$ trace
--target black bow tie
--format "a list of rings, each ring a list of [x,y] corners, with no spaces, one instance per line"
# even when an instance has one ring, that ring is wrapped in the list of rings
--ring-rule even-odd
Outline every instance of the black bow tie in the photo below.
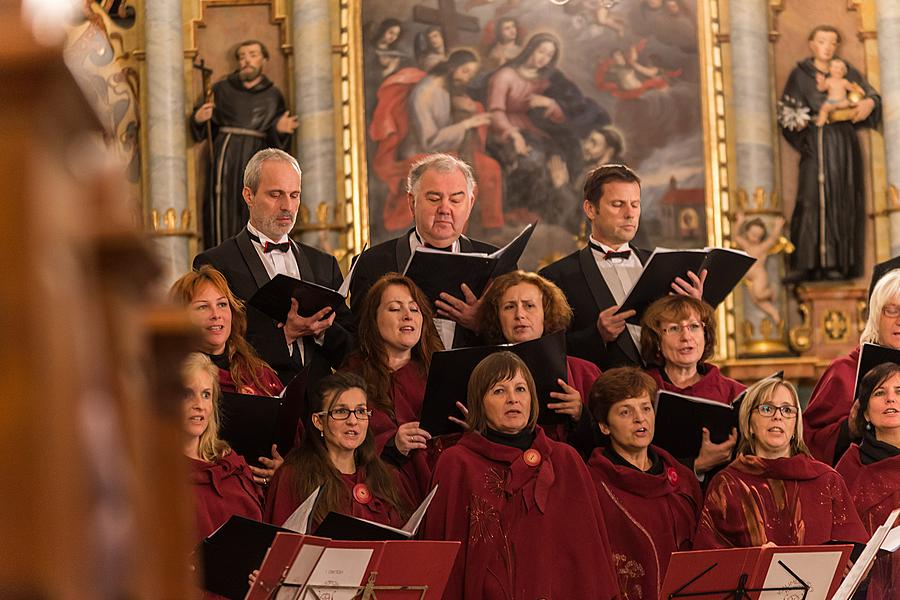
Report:
[[[263,252],[268,253],[274,250],[277,250],[282,252],[286,252],[290,251],[290,242],[276,243],[268,241],[263,243],[258,236],[248,232],[250,239],[263,246]]]
[[[589,245],[592,249],[597,251],[604,255],[605,260],[618,259],[622,259],[624,260],[629,258],[631,254],[631,249],[620,251],[604,251],[602,247],[598,244],[594,243],[593,241],[589,241]]]

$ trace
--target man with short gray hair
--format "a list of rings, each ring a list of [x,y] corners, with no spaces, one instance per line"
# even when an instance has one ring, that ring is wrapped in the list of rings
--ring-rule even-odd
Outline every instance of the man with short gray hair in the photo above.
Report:
[[[293,228],[301,201],[301,170],[295,158],[280,149],[266,148],[253,155],[245,168],[242,195],[249,210],[249,221],[237,235],[194,257],[194,269],[208,263],[223,273],[233,293],[246,303],[257,290],[277,275],[282,274],[335,289],[339,288],[343,279],[335,257],[313,247],[291,240],[289,234]],[[328,308],[306,318],[297,313],[297,301],[293,299],[291,309],[284,324],[276,322],[252,306],[247,305],[247,339],[262,358],[275,370],[286,385],[302,368],[309,366],[310,386],[340,365],[354,340],[348,330],[352,320],[346,305],[328,316]]]
[[[420,245],[452,252],[493,252],[498,248],[487,243],[470,239],[463,235],[474,205],[475,180],[472,168],[464,161],[451,155],[438,153],[429,155],[414,163],[409,172],[407,184],[407,200],[414,217],[414,227],[399,237],[386,241],[367,250],[358,258],[350,288],[350,302],[354,317],[358,319],[365,295],[378,278],[389,272],[402,273],[414,249]],[[478,300],[467,286],[463,286],[464,301],[444,293],[436,303],[437,315],[435,322],[445,348],[463,347],[476,342]]]

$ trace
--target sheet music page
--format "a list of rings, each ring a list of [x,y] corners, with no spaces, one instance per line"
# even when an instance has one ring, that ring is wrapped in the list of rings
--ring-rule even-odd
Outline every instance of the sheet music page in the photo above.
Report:
[[[328,588],[327,585],[348,586],[359,586],[362,581],[374,551],[373,549],[337,548],[327,548],[320,558],[308,580],[302,596],[302,600],[351,600],[358,595],[358,589],[344,590]]]
[[[410,517],[402,529],[403,532],[408,534],[411,537],[415,535],[420,524],[439,486],[435,485],[434,487],[417,509]]]
[[[827,595],[837,569],[844,566],[839,564],[842,552],[826,552],[780,553],[774,553],[764,582],[763,587],[791,587],[799,589],[788,591],[774,591],[762,592],[758,600],[788,600],[804,597],[797,578],[787,571],[779,562],[779,560],[811,587],[805,600],[828,600]]]
[[[882,544],[881,549],[888,552],[895,552],[900,546],[900,526],[894,528],[890,531]]]
[[[362,254],[366,249],[369,243],[363,244],[363,246],[358,255],[357,254],[357,260],[353,261],[351,267],[348,272],[347,276],[338,290],[336,290],[339,294],[345,298],[349,295],[349,289],[354,272],[357,265],[359,261],[358,256]]]
[[[283,527],[304,535],[308,533],[308,529],[309,517],[314,508],[321,486],[319,486],[309,496],[285,521],[282,526]]]
[[[296,558],[288,571],[276,596],[276,600],[292,600],[298,597],[301,588],[305,584],[320,558],[326,549],[326,546],[305,543],[301,548]]]
[[[883,544],[900,513],[900,507],[891,513],[883,524],[876,529],[865,548],[831,600],[849,600],[856,590],[876,559],[876,554]]]

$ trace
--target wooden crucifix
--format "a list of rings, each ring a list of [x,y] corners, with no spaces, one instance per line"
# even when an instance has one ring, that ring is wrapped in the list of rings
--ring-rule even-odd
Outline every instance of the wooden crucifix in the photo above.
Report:
[[[437,0],[438,9],[417,4],[413,8],[413,21],[419,23],[442,26],[443,30],[446,48],[450,49],[458,44],[460,31],[479,32],[481,28],[477,18],[465,15],[456,11],[455,0]]]

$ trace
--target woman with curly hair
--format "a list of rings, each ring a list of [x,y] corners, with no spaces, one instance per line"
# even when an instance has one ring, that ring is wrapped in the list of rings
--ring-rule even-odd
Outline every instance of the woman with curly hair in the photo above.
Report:
[[[517,270],[496,278],[484,295],[479,312],[482,336],[491,344],[517,343],[538,339],[544,335],[567,329],[572,317],[572,311],[564,294],[556,285],[538,274]],[[547,433],[552,439],[565,440],[577,428],[595,429],[594,422],[585,406],[592,385],[600,374],[599,368],[591,362],[572,356],[567,356],[567,381],[559,380],[560,391],[550,393],[555,402],[548,404],[549,408],[570,418],[569,425],[548,429]]]

